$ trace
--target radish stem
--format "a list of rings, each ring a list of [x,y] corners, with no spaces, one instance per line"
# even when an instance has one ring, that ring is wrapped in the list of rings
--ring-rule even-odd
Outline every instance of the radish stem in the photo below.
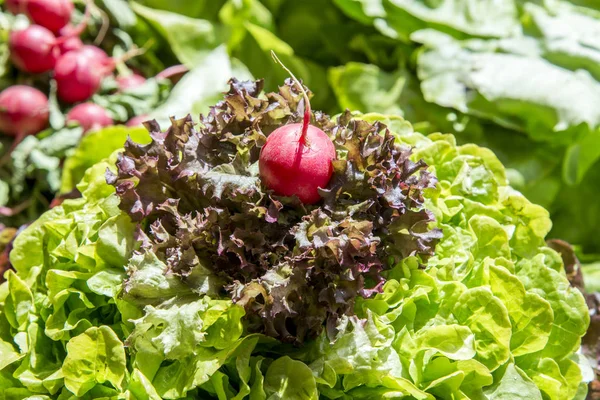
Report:
[[[310,122],[310,118],[311,108],[308,96],[303,86],[300,82],[294,75],[291,70],[286,67],[276,55],[272,49],[271,51],[271,55],[275,62],[281,66],[291,77],[294,83],[297,85],[303,96],[305,106],[303,118],[303,122],[300,140],[301,143],[305,143],[305,139],[308,128]]]

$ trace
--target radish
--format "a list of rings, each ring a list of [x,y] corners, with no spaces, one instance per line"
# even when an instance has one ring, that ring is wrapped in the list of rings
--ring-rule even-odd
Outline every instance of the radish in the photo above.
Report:
[[[9,136],[15,137],[9,149],[0,159],[0,166],[6,164],[11,158],[12,152],[17,146],[26,136],[38,133],[48,125],[49,119],[49,113],[48,98],[40,91],[32,87],[21,85],[14,85],[0,92],[0,131]]]
[[[81,53],[85,55],[101,65],[109,65],[113,64],[113,60],[109,57],[105,51],[98,47],[93,45],[84,45],[81,49]]]
[[[34,23],[46,28],[54,33],[58,33],[61,29],[67,25],[71,19],[74,9],[74,3],[70,0],[26,0],[24,3],[25,12]]]
[[[106,74],[106,67],[97,60],[90,56],[82,49],[80,50],[67,52],[61,56],[56,63],[54,71],[54,75],[57,85],[57,94],[59,99],[68,103],[73,103],[87,100],[100,89],[102,80]]]
[[[96,104],[87,102],[89,103],[82,103],[77,105],[70,110],[67,115],[67,122],[77,122],[84,130],[84,132],[108,126],[113,125],[113,120],[106,110],[102,107]]]
[[[143,123],[149,120],[151,118],[147,115],[140,115],[132,118],[128,121],[126,122],[126,126],[130,127],[134,127],[143,126]]]
[[[52,70],[54,67],[60,51],[56,44],[56,38],[52,32],[42,26],[32,25],[24,29],[11,32],[9,39],[10,56],[12,61],[16,67],[26,72],[33,73],[40,73]]]
[[[7,135],[16,137],[18,138],[37,133],[44,129],[48,125],[49,113],[48,98],[40,91],[32,87],[23,85],[13,85],[0,92],[0,131]]]
[[[122,75],[117,77],[116,80],[120,91],[124,91],[141,86],[146,82],[146,78],[136,73],[134,73],[127,75]]]
[[[125,61],[130,58],[141,54],[140,50],[136,48],[132,49],[119,58],[115,59],[108,56],[103,50],[96,46],[90,45],[84,45],[81,49],[68,52],[60,56],[56,63],[54,71],[54,75],[57,85],[57,94],[60,100],[69,103],[73,103],[87,100],[98,91],[104,78],[113,72],[117,63]]]
[[[319,201],[321,197],[317,189],[327,187],[333,173],[332,161],[336,159],[336,150],[330,138],[320,129],[310,124],[310,115],[311,111],[308,97],[302,85],[295,77],[272,52],[273,57],[290,75],[303,94],[305,109],[302,123],[288,124],[277,129],[268,136],[266,143],[261,150],[259,158],[259,174],[266,187],[283,196],[296,196],[305,204],[313,204]]]
[[[80,32],[79,28],[75,26],[71,25],[67,25],[59,31],[58,44],[59,49],[61,54],[64,54],[70,51],[73,51],[81,49],[84,46],[82,41],[79,36]]]
[[[74,50],[83,46],[79,36],[84,31],[90,16],[89,4],[87,4],[83,20],[76,26],[64,25],[59,31],[60,37],[56,38],[52,31],[41,25],[33,25],[21,30],[11,32],[9,39],[9,45],[11,52],[11,59],[18,68],[26,72],[33,73],[47,72],[53,69],[58,57],[62,54]],[[16,6],[21,8],[28,7],[32,0],[27,0]],[[38,5],[44,3],[37,1]]]

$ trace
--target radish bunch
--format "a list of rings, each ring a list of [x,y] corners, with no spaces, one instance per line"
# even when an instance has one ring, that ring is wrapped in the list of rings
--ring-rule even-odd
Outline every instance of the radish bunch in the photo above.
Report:
[[[92,0],[86,0],[85,14],[80,22],[74,24],[73,17],[75,10],[73,0],[5,0],[6,9],[15,14],[25,14],[31,23],[27,28],[10,31],[9,44],[11,63],[24,74],[39,75],[31,79],[26,77],[25,82],[37,81],[44,77],[54,81],[56,89],[56,95],[62,106],[70,109],[66,116],[66,122],[79,124],[85,132],[110,125],[114,122],[110,113],[101,106],[89,101],[101,88],[105,79],[114,79],[116,84],[115,94],[131,91],[145,84],[146,78],[137,72],[124,73],[114,77],[115,66],[140,53],[135,48],[119,58],[110,57],[103,49],[95,45],[83,43],[81,36],[87,27],[91,11],[94,7]],[[26,136],[38,133],[49,125],[48,94],[32,87],[20,85],[7,88],[0,92],[0,132],[14,138],[11,150]],[[180,65],[167,68],[156,76],[157,80],[173,80],[187,72],[187,68]],[[148,119],[147,115],[134,115],[131,119],[119,121],[131,126],[138,126]],[[22,99],[30,99],[30,104]],[[0,158],[0,166],[4,162]]]
[[[40,73],[52,71],[59,57],[67,52],[79,49],[83,45],[79,37],[85,28],[88,17],[88,9],[82,22],[77,26],[69,25],[74,11],[74,6],[72,0],[9,0],[6,4],[8,10],[14,13],[23,13],[28,16],[32,24],[26,28],[11,32],[9,39],[9,46],[13,63],[22,71],[30,73]]]
[[[64,104],[76,104],[67,114],[67,122],[80,124],[86,131],[113,124],[112,118],[104,108],[88,101],[100,88],[104,79],[112,75],[116,65],[120,61],[109,57],[105,51],[95,45],[84,44],[80,37],[88,24],[90,4],[86,6],[84,18],[79,24],[71,24],[75,7],[72,0],[5,0],[6,10],[14,14],[25,14],[32,22],[28,27],[10,32],[9,39],[10,58],[15,68],[27,74],[39,74],[46,73],[55,80],[58,99]],[[14,85],[0,92],[0,132],[14,138],[13,149],[25,136],[38,133],[49,125],[48,95],[33,87],[22,85]],[[116,78],[120,92],[142,85],[146,79],[138,73]]]
[[[111,74],[114,69],[116,62],[112,59],[99,47],[91,45],[84,45],[79,37],[85,28],[89,14],[88,7],[82,22],[77,27],[70,24],[74,10],[74,6],[71,0],[13,0],[6,6],[13,12],[23,12],[30,18],[33,24],[24,29],[11,32],[9,40],[11,59],[16,67],[25,72],[34,74],[52,71],[57,84],[58,97],[62,102],[71,103],[85,101],[98,91],[101,85],[103,78]]]
[[[0,0],[0,16],[8,26],[5,43],[9,51],[9,68],[3,68],[0,91],[0,189],[8,187],[8,196],[0,198],[0,232],[5,223],[17,226],[28,221],[47,209],[60,203],[63,196],[51,200],[61,188],[60,179],[65,159],[81,137],[89,132],[117,124],[138,127],[151,118],[147,115],[167,98],[169,86],[188,70],[182,66],[168,67],[153,78],[145,79],[155,74],[148,73],[156,64],[150,64],[135,69],[127,65],[132,57],[142,54],[141,50],[133,44],[125,53],[120,50],[140,37],[107,25],[111,22],[106,12],[94,5],[94,0],[54,0]],[[93,141],[114,135],[121,137],[123,128],[109,129],[87,138]],[[13,19],[5,13],[21,14]],[[80,193],[75,190],[71,193],[77,197]]]

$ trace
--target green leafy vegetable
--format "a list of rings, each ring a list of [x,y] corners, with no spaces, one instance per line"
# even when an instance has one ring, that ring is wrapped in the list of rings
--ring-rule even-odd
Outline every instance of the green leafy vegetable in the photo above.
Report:
[[[318,399],[318,393],[315,379],[310,368],[300,361],[296,361],[286,356],[284,356],[274,361],[270,366],[265,376],[264,389],[269,399],[275,399],[314,400]]]
[[[109,382],[117,389],[121,389],[125,373],[125,352],[122,344],[114,332],[107,326],[91,327],[82,334],[71,339],[67,345],[67,355],[61,370],[65,380],[65,387],[77,396],[82,396],[97,385]]]
[[[77,183],[81,181],[86,170],[106,158],[117,149],[121,148],[127,137],[131,137],[136,141],[142,143],[149,140],[147,130],[143,128],[127,128],[120,126],[107,128],[89,133],[83,137],[73,153],[67,159],[63,168],[62,181],[60,191],[66,193],[74,189]]]

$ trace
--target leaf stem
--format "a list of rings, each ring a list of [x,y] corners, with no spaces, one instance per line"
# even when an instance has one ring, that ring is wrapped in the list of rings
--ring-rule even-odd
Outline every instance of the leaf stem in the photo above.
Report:
[[[86,0],[86,4],[83,18],[77,25],[73,27],[73,30],[69,33],[61,37],[58,37],[55,42],[55,46],[64,43],[65,41],[75,37],[79,37],[87,27],[90,17],[90,8],[95,6],[92,0]]]
[[[170,79],[171,77],[189,72],[189,68],[182,64],[178,64],[180,65],[175,65],[167,68],[160,72],[155,76],[158,79]]]

